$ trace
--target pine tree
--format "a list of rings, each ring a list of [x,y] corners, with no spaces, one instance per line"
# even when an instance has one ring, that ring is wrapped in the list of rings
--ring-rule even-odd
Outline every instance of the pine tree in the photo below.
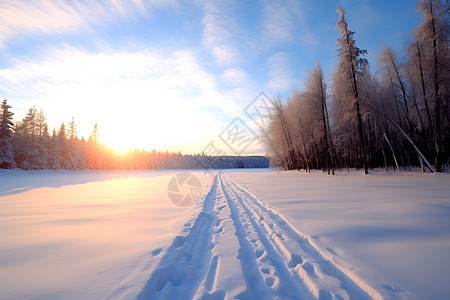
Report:
[[[72,119],[70,123],[69,124],[69,128],[70,140],[73,140],[77,138],[76,123],[75,125],[74,117],[72,117]]]
[[[11,140],[12,138],[12,129],[13,124],[12,119],[13,114],[10,110],[11,106],[8,105],[6,99],[4,99],[1,106],[0,115],[0,168],[4,169],[13,168],[17,167],[15,162],[13,148]]]
[[[60,143],[60,139],[58,137],[55,129],[54,128],[52,138],[51,136],[47,145],[49,156],[47,164],[49,169],[56,170],[60,169],[62,166],[62,152]]]
[[[43,112],[42,108],[40,108],[40,111],[35,113],[37,114],[35,115],[36,123],[36,135],[40,136],[44,135],[44,131],[47,126],[45,114]]]
[[[43,169],[47,168],[48,155],[45,142],[41,137],[45,123],[45,118],[43,114],[38,114],[34,105],[29,110],[23,120],[16,125],[16,128],[13,141],[14,152],[16,153],[16,161],[18,166],[23,169],[28,170]],[[38,122],[40,118],[40,123]]]
[[[92,134],[91,134],[87,143],[88,157],[88,168],[93,169],[101,169],[102,167],[101,154],[101,150],[100,146],[98,142],[99,135],[98,131],[98,127],[97,123],[95,123]]]
[[[94,126],[93,131],[89,138],[89,140],[91,140],[95,143],[99,142],[98,141],[99,132],[98,134],[98,128],[97,121]]]
[[[63,122],[60,127],[57,134],[58,137],[62,143],[66,143],[65,142],[67,138],[66,127],[64,122]]]

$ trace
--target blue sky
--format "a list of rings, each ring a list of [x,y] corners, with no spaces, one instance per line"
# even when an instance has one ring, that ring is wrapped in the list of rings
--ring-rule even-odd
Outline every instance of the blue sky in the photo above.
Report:
[[[336,43],[339,33],[334,29],[338,18],[336,7],[341,5],[345,11],[346,18],[360,48],[367,49],[372,72],[376,71],[376,55],[384,43],[400,53],[421,18],[415,11],[416,1],[410,0],[388,1],[384,0],[298,1],[220,1],[138,0],[92,1],[31,0],[27,1],[2,0],[0,4],[0,79],[0,98],[7,98],[17,118],[21,119],[30,106],[42,107],[51,127],[75,118],[79,135],[88,136],[94,124],[98,122],[102,141],[119,150],[133,147],[194,153],[200,152],[212,141],[216,141],[223,153],[234,153],[221,141],[219,134],[237,117],[247,123],[251,122],[242,110],[262,91],[271,96],[287,97],[293,89],[301,90],[309,71],[319,60],[322,64],[326,77],[330,77],[337,60]],[[253,143],[242,153],[265,153],[257,143]]]

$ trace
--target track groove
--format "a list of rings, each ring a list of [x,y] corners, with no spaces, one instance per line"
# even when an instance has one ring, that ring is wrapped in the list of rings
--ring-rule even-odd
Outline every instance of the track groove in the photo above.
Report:
[[[361,280],[352,280],[330,261],[324,258],[319,251],[309,242],[308,238],[299,233],[281,216],[268,208],[249,192],[240,186],[223,173],[218,173],[215,178],[214,183],[203,204],[203,209],[185,235],[176,237],[139,295],[137,299],[297,299],[362,299],[381,298]]]

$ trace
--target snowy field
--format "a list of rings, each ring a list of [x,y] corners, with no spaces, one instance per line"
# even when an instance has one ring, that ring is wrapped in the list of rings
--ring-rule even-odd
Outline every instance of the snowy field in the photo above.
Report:
[[[407,298],[432,299],[450,299],[450,174],[396,173],[377,173],[364,176],[355,172],[344,172],[334,176],[326,176],[319,172],[308,174],[296,172],[244,173],[233,172],[229,176],[254,193],[261,200],[284,216],[298,231],[310,237],[312,242],[321,250],[326,257],[347,269],[383,293],[393,289],[396,293],[386,293],[385,297],[389,294]]]
[[[199,171],[191,171],[200,181],[202,188],[199,201],[192,207],[178,207],[170,201],[167,193],[168,185],[178,171],[38,171],[0,170],[0,299],[274,299],[382,299],[449,299],[450,288],[450,176],[414,173],[362,175],[358,173],[343,173],[336,176],[326,176],[319,172],[311,174],[257,170],[226,171],[214,177]]]
[[[161,252],[168,247],[176,235],[183,230],[184,224],[198,214],[198,207],[182,208],[176,206],[168,199],[167,190],[168,182],[178,171],[39,171],[1,170],[0,178],[0,299],[133,299],[142,289],[156,265]],[[211,176],[196,173],[203,186],[203,193],[207,193],[212,182]]]

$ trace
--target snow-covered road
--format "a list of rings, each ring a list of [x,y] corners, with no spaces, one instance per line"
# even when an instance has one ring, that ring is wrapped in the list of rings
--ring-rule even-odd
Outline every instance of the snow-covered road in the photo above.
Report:
[[[280,215],[268,208],[249,192],[224,174],[220,173],[215,176],[214,183],[203,204],[203,209],[194,222],[185,224],[184,234],[176,237],[147,282],[137,299],[290,299],[381,299],[385,297],[399,298],[406,297],[406,293],[394,295],[394,291],[388,289],[382,294],[347,269],[341,268],[322,255],[322,250],[316,248],[307,237],[297,231]]]

